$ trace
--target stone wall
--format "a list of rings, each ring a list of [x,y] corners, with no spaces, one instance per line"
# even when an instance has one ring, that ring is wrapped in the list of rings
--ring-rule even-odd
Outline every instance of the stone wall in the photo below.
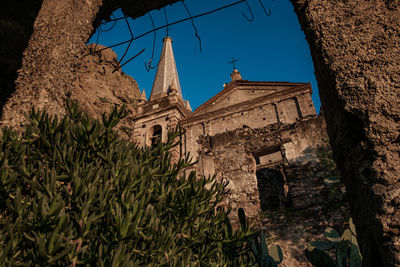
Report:
[[[317,146],[323,143],[323,139],[326,139],[326,134],[325,125],[323,117],[309,116],[298,122],[291,124],[276,123],[263,128],[254,129],[246,126],[233,131],[229,131],[212,136],[204,135],[199,136],[199,150],[198,163],[196,167],[200,175],[217,175],[218,179],[223,179],[229,181],[228,189],[231,191],[225,203],[231,205],[235,211],[238,207],[243,207],[249,216],[254,216],[260,212],[260,200],[259,181],[257,181],[256,171],[269,166],[280,164],[284,165],[317,160],[316,151]]]
[[[2,108],[6,101],[15,90],[15,81],[17,77],[17,70],[21,67],[22,59],[22,54],[27,45],[33,31],[33,23],[38,13],[42,3],[42,0],[21,0],[17,1],[13,0],[2,0],[0,3],[0,68],[0,117],[2,113]]]
[[[260,214],[261,227],[266,233],[269,239],[282,247],[284,259],[279,267],[308,267],[312,266],[305,257],[304,251],[309,243],[315,241],[325,239],[323,233],[326,227],[332,227],[341,234],[347,226],[349,215],[349,210],[346,204],[347,195],[341,191],[342,184],[335,187],[328,187],[323,183],[323,179],[331,174],[327,170],[326,166],[322,165],[320,161],[313,162],[290,164],[283,166],[286,178],[286,182],[288,188],[285,205],[279,209],[273,210],[267,210]]]
[[[304,251],[308,243],[323,238],[322,234],[325,228],[330,226],[343,233],[343,228],[346,224],[349,217],[349,212],[344,200],[345,196],[338,187],[334,188],[329,188],[323,183],[323,179],[331,175],[330,169],[321,163],[316,149],[326,145],[327,136],[325,122],[323,116],[309,116],[292,124],[276,123],[262,128],[254,129],[245,127],[211,136],[200,136],[199,143],[199,161],[196,166],[197,171],[204,175],[217,175],[217,179],[229,181],[228,187],[230,191],[223,204],[232,207],[232,221],[236,221],[237,208],[241,207],[245,209],[246,214],[265,231],[271,240],[282,247],[284,254],[284,261],[280,266],[286,267],[299,266],[310,266],[304,255]]]
[[[144,2],[140,1],[92,0],[76,0],[55,1],[51,0],[21,1],[7,1],[0,4],[2,12],[22,12],[15,15],[16,19],[11,16],[2,16],[1,27],[3,33],[10,32],[17,27],[16,31],[10,33],[15,35],[20,31],[22,36],[14,38],[15,42],[7,43],[6,48],[12,46],[17,50],[12,56],[4,57],[11,60],[5,67],[5,72],[9,73],[11,78],[16,78],[16,68],[21,67],[18,71],[18,76],[15,82],[15,92],[7,99],[13,89],[10,78],[1,81],[1,87],[7,90],[1,90],[1,106],[5,101],[0,119],[0,126],[8,126],[18,130],[27,122],[24,114],[30,111],[32,107],[41,108],[46,107],[51,114],[61,114],[65,112],[64,102],[66,97],[74,91],[74,83],[77,78],[77,71],[84,60],[86,49],[85,44],[102,19],[108,19],[110,14],[118,8],[122,8],[125,13],[134,18],[138,17],[155,8],[160,8],[178,0],[157,0]],[[14,23],[12,27],[6,25]]]
[[[303,0],[291,0],[311,50],[323,108],[327,123],[327,127],[335,159],[345,179],[346,187],[349,192],[349,202],[359,237],[359,241],[365,266],[400,266],[400,164],[400,130],[400,73],[399,69],[400,55],[400,1],[376,0],[361,1],[357,0],[323,0],[319,1]]]
[[[241,81],[237,84],[233,83],[227,86],[232,86],[233,92],[227,95],[221,100],[213,104],[213,98],[209,100],[211,104],[207,106],[207,102],[199,108],[201,113],[202,106],[206,106],[203,114],[199,115],[196,114],[197,110],[180,124],[186,129],[185,138],[185,152],[193,155],[195,159],[198,159],[198,153],[199,149],[198,140],[201,135],[208,135],[212,136],[235,130],[242,127],[256,129],[265,127],[276,123],[289,124],[301,120],[306,117],[315,115],[316,113],[311,97],[311,88],[309,84],[282,83],[265,83],[269,86],[260,86],[257,82]]]

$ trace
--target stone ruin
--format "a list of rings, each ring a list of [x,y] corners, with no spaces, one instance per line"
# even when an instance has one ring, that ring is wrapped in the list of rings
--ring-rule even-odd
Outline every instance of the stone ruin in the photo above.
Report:
[[[398,179],[400,175],[399,161],[400,155],[400,108],[399,93],[400,75],[398,65],[400,61],[400,2],[396,0],[361,1],[357,0],[323,0],[319,1],[305,0],[291,0],[311,50],[328,132],[335,159],[345,179],[351,213],[357,229],[364,266],[400,266],[400,185]],[[177,1],[162,0],[142,1],[113,0],[17,1],[6,0],[0,3],[2,14],[12,9],[22,13],[17,16],[1,16],[3,40],[14,38],[12,44],[17,49],[11,53],[6,49],[1,50],[2,70],[10,75],[2,75],[2,97],[8,97],[1,116],[0,124],[18,129],[25,124],[23,114],[33,106],[40,108],[46,107],[53,114],[63,113],[63,100],[73,91],[85,50],[85,43],[102,19],[107,19],[111,12],[121,7],[124,13],[134,18],[142,15],[154,8],[159,8]],[[13,82],[17,68],[18,74],[14,90]]]

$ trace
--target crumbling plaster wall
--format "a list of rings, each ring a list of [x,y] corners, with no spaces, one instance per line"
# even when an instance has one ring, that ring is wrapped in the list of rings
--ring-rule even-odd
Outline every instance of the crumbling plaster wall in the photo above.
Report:
[[[327,141],[326,125],[325,120],[323,116],[320,116],[307,120],[307,118],[300,123],[297,123],[291,126],[287,127],[287,130],[281,134],[283,140],[290,140],[283,143],[283,148],[285,152],[285,156],[289,164],[299,164],[310,161],[316,161],[317,150],[318,146],[322,144]]]
[[[320,91],[320,95],[335,160],[345,179],[346,187],[349,193],[349,201],[353,218],[357,228],[364,266],[400,266],[400,152],[400,71],[399,67],[400,57],[400,2],[384,0],[350,0],[346,1],[338,0],[291,0],[311,50]]]
[[[196,167],[200,174],[207,175],[205,176],[216,174],[219,179],[223,179],[229,181],[228,189],[230,193],[226,200],[226,204],[232,205],[233,211],[242,206],[250,217],[260,213],[260,202],[256,174],[256,170],[259,166],[256,162],[255,156],[271,153],[271,164],[297,164],[309,161],[317,162],[316,147],[323,143],[322,139],[326,138],[326,130],[323,117],[319,116],[309,116],[302,120],[292,124],[288,124],[276,123],[262,128],[254,129],[245,127],[211,136],[200,135],[198,140],[199,146],[198,162]],[[281,154],[280,158],[276,158],[276,151]]]
[[[228,132],[211,137],[209,136],[201,136],[199,141],[200,145],[200,153],[198,166],[196,166],[200,174],[217,174],[217,179],[221,179],[229,182],[227,189],[231,190],[224,200],[224,204],[233,208],[233,214],[237,214],[237,209],[240,207],[244,208],[247,215],[253,217],[259,213],[260,209],[259,195],[258,195],[256,174],[256,163],[254,158],[251,153],[245,151],[244,140],[240,137],[249,136],[247,131],[240,136],[235,131]]]

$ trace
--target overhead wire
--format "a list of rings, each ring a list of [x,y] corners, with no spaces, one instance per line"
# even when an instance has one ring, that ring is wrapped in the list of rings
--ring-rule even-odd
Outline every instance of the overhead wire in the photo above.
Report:
[[[120,64],[126,55],[133,41],[134,40],[131,40],[128,45],[123,55],[118,62],[118,64],[115,68],[113,72],[114,72],[118,69],[120,68]],[[129,24],[129,22],[125,16],[125,21],[126,23],[131,36],[131,39],[133,39],[133,33]]]
[[[156,31],[154,31],[152,51],[152,53],[151,58],[147,64],[145,63],[145,68],[148,73],[150,70],[156,68],[151,66],[151,65],[154,58],[155,49],[156,43]],[[149,16],[152,24],[153,30],[155,29],[155,26],[154,21],[150,12],[149,11]]]
[[[191,17],[175,21],[166,25],[164,25],[148,31],[133,38],[132,39],[133,41],[143,37],[155,31],[157,31],[164,28],[189,20],[208,15],[231,7],[237,5],[246,1],[247,0],[240,0],[233,3],[220,7],[216,9],[212,10],[196,15],[191,18]],[[118,43],[96,51],[91,52],[90,54],[101,51],[106,49],[111,48],[125,44],[130,42],[132,40],[129,40],[121,42]],[[120,19],[124,19],[122,18],[117,18]]]
[[[198,30],[194,23],[194,19],[189,10],[184,1],[182,1],[182,3],[184,7],[189,15],[191,20],[191,23],[195,31],[195,37],[198,39],[199,43],[199,49],[201,53],[202,50],[202,44],[201,39],[198,33]]]
[[[190,20],[195,32],[195,36],[199,42],[200,53],[202,49],[202,44],[198,29],[194,23],[194,19],[214,13],[231,7],[242,3],[246,4],[250,13],[250,18],[246,16],[244,12],[241,12],[247,21],[252,22],[254,19],[254,14],[247,0],[240,0],[200,14],[193,16],[183,0],[182,3],[187,12],[190,17],[183,19],[179,20],[169,23],[167,14],[165,6],[163,9],[165,17],[166,23],[165,25],[156,28],[152,17],[150,13],[149,14],[153,29],[134,37],[133,33],[126,16],[118,18],[113,19],[109,21],[100,23],[100,26],[97,33],[95,49],[91,52],[85,56],[96,53],[96,52],[100,52],[106,49],[116,47],[128,43],[128,46],[120,60],[118,62],[118,66],[112,71],[114,72],[141,54],[146,50],[142,49],[141,51],[121,65],[120,64],[125,57],[129,50],[132,42],[149,34],[154,32],[153,41],[152,56],[148,63],[145,62],[145,67],[148,72],[156,67],[151,66],[154,56],[155,50],[156,32],[161,29],[166,28],[166,35],[169,36],[169,28],[170,26]],[[109,31],[113,29],[117,21],[123,19],[126,21],[131,37],[130,39],[101,49],[97,50],[97,46],[99,39],[100,32],[104,32]],[[264,12],[267,16],[271,16],[271,11],[269,8],[267,12],[262,0],[258,0]],[[113,21],[113,25],[107,30],[102,29],[102,25]],[[160,60],[162,59],[163,55],[161,55]]]
[[[250,19],[248,18],[244,12],[241,12],[241,13],[245,19],[249,22],[250,22],[254,21],[254,17],[255,18],[253,13],[247,0],[245,2],[245,3],[247,6],[251,16]]]
[[[267,16],[270,16],[271,15],[271,11],[272,10],[268,9],[268,13],[265,7],[262,2],[262,0],[258,0],[264,11]]]

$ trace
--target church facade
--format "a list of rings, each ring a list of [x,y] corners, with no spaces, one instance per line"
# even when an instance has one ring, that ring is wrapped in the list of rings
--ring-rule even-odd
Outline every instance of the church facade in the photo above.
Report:
[[[269,208],[278,208],[290,189],[286,185],[283,169],[279,182],[269,186],[270,179],[260,175],[261,171],[286,165],[315,160],[315,149],[325,135],[325,125],[323,119],[317,115],[311,97],[312,91],[310,83],[249,81],[242,79],[240,72],[236,69],[232,72],[230,84],[225,84],[223,90],[192,112],[188,101],[183,99],[170,36],[166,37],[151,93],[148,101],[143,90],[134,120],[132,140],[141,146],[151,146],[160,141],[166,141],[168,131],[174,129],[178,124],[185,130],[181,138],[179,150],[174,153],[183,156],[189,153],[197,163],[193,168],[201,175],[216,175],[217,179],[228,180],[230,192],[225,203],[235,208],[244,207],[249,216],[256,216],[262,206]],[[268,190],[275,195],[270,197]]]

